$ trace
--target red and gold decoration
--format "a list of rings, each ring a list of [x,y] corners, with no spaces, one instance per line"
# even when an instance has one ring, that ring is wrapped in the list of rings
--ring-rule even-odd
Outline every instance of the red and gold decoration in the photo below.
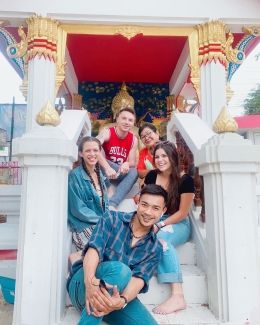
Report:
[[[51,18],[38,16],[39,15],[35,15],[27,19],[28,29],[27,42],[28,40],[28,61],[37,56],[40,58],[42,56],[46,59],[56,62],[57,56],[57,49],[58,27],[59,23]]]
[[[198,33],[199,49],[199,63],[200,65],[209,63],[213,61],[216,62],[218,61],[226,67],[227,65],[227,61],[225,52],[226,36],[226,25],[222,21],[214,20],[197,26]]]

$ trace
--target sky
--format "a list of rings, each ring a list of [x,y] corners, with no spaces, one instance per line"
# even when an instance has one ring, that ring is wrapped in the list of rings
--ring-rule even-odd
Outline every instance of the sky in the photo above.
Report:
[[[258,45],[250,54],[239,68],[234,74],[231,80],[231,87],[234,92],[234,94],[228,106],[232,115],[235,116],[243,115],[243,102],[247,95],[252,89],[256,88],[257,83],[260,83],[260,54],[260,42]],[[26,103],[23,96],[19,89],[20,84],[21,85],[22,81],[21,79],[12,67],[7,61],[0,51],[0,103],[11,103],[14,95],[15,97],[15,103]]]
[[[13,68],[8,62],[1,52],[0,53],[0,103],[12,103],[13,99],[13,96],[15,96],[15,102],[18,103],[25,103],[24,97],[23,96],[19,89],[20,86],[22,82],[21,78],[19,77],[17,73]]]
[[[260,82],[260,42],[245,60],[234,74],[232,78],[230,83],[231,87],[234,92],[234,94],[230,101],[228,106],[232,115],[238,116],[239,115],[243,115],[243,103],[246,98],[248,93],[252,90],[256,88],[256,87]]]

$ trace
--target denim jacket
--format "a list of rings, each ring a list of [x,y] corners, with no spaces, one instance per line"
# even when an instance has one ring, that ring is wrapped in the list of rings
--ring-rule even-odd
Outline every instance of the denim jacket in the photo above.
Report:
[[[79,166],[70,172],[68,182],[68,221],[71,231],[76,231],[80,232],[85,228],[96,225],[99,220],[103,215],[102,203],[99,196],[95,190],[88,175],[87,175],[82,166]],[[104,210],[108,210],[108,203],[107,190],[105,184],[105,178],[100,171],[101,177],[101,185],[103,189],[104,197],[105,208]]]

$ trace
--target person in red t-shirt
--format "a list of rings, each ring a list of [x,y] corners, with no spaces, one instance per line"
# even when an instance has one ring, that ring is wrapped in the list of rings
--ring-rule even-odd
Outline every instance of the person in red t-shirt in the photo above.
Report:
[[[139,160],[137,166],[138,175],[140,178],[144,178],[149,171],[149,170],[154,169],[153,160],[153,151],[155,146],[159,141],[159,134],[157,129],[153,124],[149,123],[144,123],[139,129],[138,133],[141,140],[145,147],[140,150],[139,155]]]
[[[99,162],[103,168],[108,179],[110,179],[111,183],[115,183],[117,186],[114,194],[110,197],[109,202],[110,206],[117,207],[131,189],[138,177],[136,167],[136,154],[138,142],[136,136],[129,130],[134,126],[135,118],[135,113],[133,109],[127,107],[120,110],[117,116],[116,122],[116,126],[103,130],[97,137],[101,142],[105,155],[100,157]]]

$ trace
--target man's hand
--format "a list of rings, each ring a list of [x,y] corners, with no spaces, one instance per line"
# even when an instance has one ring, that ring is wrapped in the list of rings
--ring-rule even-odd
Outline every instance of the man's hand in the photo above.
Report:
[[[100,282],[97,278],[93,277],[91,280],[86,283],[86,308],[87,312],[89,315],[94,313],[97,309],[95,302],[98,301],[98,311],[105,311],[107,310],[107,306],[111,306],[111,302],[106,298],[108,297],[103,294],[99,285],[99,281]],[[109,297],[111,296],[108,293]]]
[[[105,172],[108,178],[111,179],[116,179],[117,177],[117,173],[112,167],[108,166],[105,170]]]
[[[125,161],[127,162],[125,162],[122,164],[121,164],[119,169],[120,173],[125,174],[127,174],[129,171],[130,166],[129,168],[129,162]]]
[[[93,315],[97,317],[101,317],[110,313],[115,310],[120,310],[124,306],[125,302],[123,298],[121,298],[118,290],[116,286],[114,286],[113,289],[113,294],[111,297],[110,295],[105,288],[101,288],[101,294],[95,293],[92,306],[93,310]],[[107,285],[107,287],[111,287],[109,286]]]

